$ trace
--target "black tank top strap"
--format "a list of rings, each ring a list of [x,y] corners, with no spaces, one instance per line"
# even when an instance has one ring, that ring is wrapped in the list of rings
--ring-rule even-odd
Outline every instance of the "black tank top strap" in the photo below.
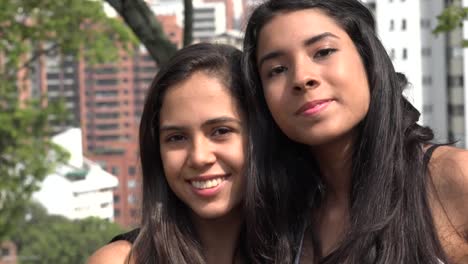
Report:
[[[136,229],[130,231],[126,233],[120,234],[114,237],[109,243],[115,242],[121,240],[127,241],[133,244],[137,237],[140,231],[140,228],[136,228]]]

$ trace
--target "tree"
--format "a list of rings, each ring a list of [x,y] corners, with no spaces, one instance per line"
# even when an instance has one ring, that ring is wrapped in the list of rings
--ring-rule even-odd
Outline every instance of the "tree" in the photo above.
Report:
[[[59,105],[49,104],[43,99],[33,100],[23,97],[27,90],[31,67],[39,58],[52,52],[59,52],[63,54],[74,54],[92,62],[106,61],[117,57],[118,48],[116,42],[121,43],[124,48],[129,48],[137,39],[120,20],[108,18],[103,11],[102,2],[91,0],[10,0],[0,2],[0,147],[0,241],[9,233],[14,231],[14,224],[24,213],[25,205],[44,177],[52,171],[55,165],[66,160],[67,154],[49,140],[50,132],[47,125],[50,116],[64,111]]]
[[[190,45],[192,43],[193,39],[193,7],[192,0],[184,0],[184,46]]]
[[[165,35],[162,28],[155,15],[144,1],[145,0],[106,0],[116,11],[121,16],[125,22],[131,29],[146,48],[148,52],[157,63],[161,64],[168,60],[175,52],[177,48],[173,43],[171,43]]]
[[[436,27],[433,31],[434,34],[436,34],[453,31],[457,28],[463,27],[463,22],[467,16],[468,12],[468,7],[464,7],[453,4],[445,8],[442,12],[437,18],[438,19],[438,23]],[[463,46],[466,47],[468,46],[468,40],[463,40]]]
[[[49,263],[65,264],[72,263],[84,263],[89,256],[98,248],[109,242],[112,237],[124,231],[121,227],[106,220],[95,218],[88,218],[81,220],[70,220],[60,216],[54,215],[48,215],[45,209],[40,204],[31,203],[27,209],[26,218],[22,218],[18,224],[20,229],[12,235],[12,241],[18,246],[18,254],[20,262]]]

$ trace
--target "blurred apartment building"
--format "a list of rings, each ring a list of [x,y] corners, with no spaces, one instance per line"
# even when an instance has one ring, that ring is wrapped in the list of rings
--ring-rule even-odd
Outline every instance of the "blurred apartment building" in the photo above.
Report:
[[[92,65],[81,59],[61,54],[50,54],[42,58],[38,62],[31,78],[31,93],[36,96],[47,94],[48,101],[63,100],[70,114],[65,122],[57,123],[52,122],[54,131],[60,132],[69,127],[79,126],[82,130],[82,145],[84,154],[91,160],[101,165],[104,169],[118,178],[119,184],[114,191],[113,200],[114,209],[113,216],[116,222],[124,226],[134,226],[139,224],[139,213],[140,181],[138,162],[138,128],[147,89],[157,71],[157,65],[143,47],[136,47],[132,53],[121,50],[117,62],[106,64]],[[161,15],[156,18],[161,22],[163,29],[169,39],[179,47],[182,42],[182,28],[177,24],[175,15]]]
[[[468,84],[465,79],[468,73],[468,51],[462,47],[462,40],[468,38],[468,31],[460,29],[444,34],[434,35],[432,31],[437,25],[437,16],[450,4],[468,6],[468,1],[461,2],[461,0],[448,1],[406,0],[366,0],[366,4],[375,12],[378,33],[388,53],[392,59],[396,70],[407,75],[410,85],[404,93],[414,105],[422,114],[420,122],[434,129],[436,136],[436,140],[443,142],[452,141],[458,141],[457,146],[468,147]]]
[[[242,29],[247,2],[246,0],[195,0],[193,3],[194,14],[193,12],[193,34],[194,42],[211,42],[218,36],[226,33],[227,32],[238,32]],[[166,15],[171,14],[176,15],[178,24],[183,28],[184,11],[183,0],[145,0],[157,15]]]

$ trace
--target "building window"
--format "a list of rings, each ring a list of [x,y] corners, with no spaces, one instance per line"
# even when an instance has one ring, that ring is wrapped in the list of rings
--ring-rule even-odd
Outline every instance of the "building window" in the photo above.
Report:
[[[421,28],[429,28],[431,27],[431,23],[430,19],[421,19],[420,24],[421,22]]]
[[[128,169],[128,173],[130,176],[134,176],[136,173],[136,168],[134,166],[130,166]]]
[[[405,31],[407,26],[406,23],[406,19],[403,19],[402,21],[402,25],[401,29],[404,31]]]
[[[423,111],[424,113],[428,113],[428,114],[432,113],[433,109],[432,105],[424,105],[423,107]]]
[[[117,204],[118,203],[120,202],[120,196],[118,195],[114,195],[113,198],[113,202]]]
[[[390,55],[391,60],[394,60],[395,58],[395,50],[393,47],[390,51],[389,57]]]
[[[120,210],[118,209],[114,209],[114,215],[115,217],[119,217],[120,215]]]
[[[131,209],[130,212],[131,217],[137,217],[138,215],[138,210],[135,209]]]
[[[430,76],[423,76],[422,82],[424,86],[431,86],[432,84],[432,77]]]
[[[118,84],[118,80],[114,79],[99,79],[101,80],[96,80],[96,84],[99,85],[116,85]]]
[[[452,116],[463,116],[464,114],[464,105],[453,105],[449,104],[448,109],[448,114]]]
[[[95,105],[96,108],[106,108],[117,107],[119,106],[119,102],[115,101],[113,102],[97,102]]]
[[[117,124],[96,124],[95,127],[98,130],[102,130],[106,131],[111,130],[115,130],[119,128],[119,125]]]
[[[425,57],[431,56],[432,52],[431,48],[429,47],[423,47],[422,50],[422,56],[426,56]]]
[[[114,119],[119,117],[121,115],[117,112],[108,112],[106,113],[95,113],[94,117],[98,118],[99,119]]]
[[[119,172],[119,168],[114,166],[113,166],[111,170],[111,173],[116,176],[118,176]]]
[[[390,21],[390,31],[393,31],[394,29],[394,21],[392,18]]]
[[[136,202],[136,198],[134,194],[130,194],[128,197],[128,203],[131,204],[135,204]]]
[[[406,60],[408,58],[408,54],[406,53],[408,53],[406,48],[403,48],[402,56],[403,60]]]
[[[97,68],[93,71],[97,74],[114,74],[118,72],[118,69],[114,67],[99,67],[101,68]]]
[[[94,93],[96,98],[114,97],[118,96],[118,91],[116,90],[107,90],[103,91],[95,91]]]
[[[130,180],[127,182],[128,188],[135,188],[136,186],[136,181],[132,179],[133,180]]]
[[[459,87],[463,86],[463,81],[464,83],[463,76],[450,76],[448,79],[448,86],[453,87]]]
[[[10,250],[11,249],[2,247],[0,253],[0,257],[5,257],[10,256]]]

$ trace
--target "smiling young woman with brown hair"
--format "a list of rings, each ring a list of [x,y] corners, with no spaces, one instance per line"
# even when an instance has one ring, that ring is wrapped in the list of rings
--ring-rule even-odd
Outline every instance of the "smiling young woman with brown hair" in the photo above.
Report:
[[[115,241],[97,251],[89,260],[89,264],[114,263],[172,263],[176,264],[217,263],[246,263],[246,252],[244,240],[243,203],[246,179],[250,169],[249,157],[251,156],[249,121],[246,114],[248,107],[243,100],[240,65],[241,51],[229,46],[204,43],[189,46],[179,51],[157,74],[150,88],[145,104],[140,126],[140,151],[143,179],[143,199],[141,228],[125,235],[117,237]]]

